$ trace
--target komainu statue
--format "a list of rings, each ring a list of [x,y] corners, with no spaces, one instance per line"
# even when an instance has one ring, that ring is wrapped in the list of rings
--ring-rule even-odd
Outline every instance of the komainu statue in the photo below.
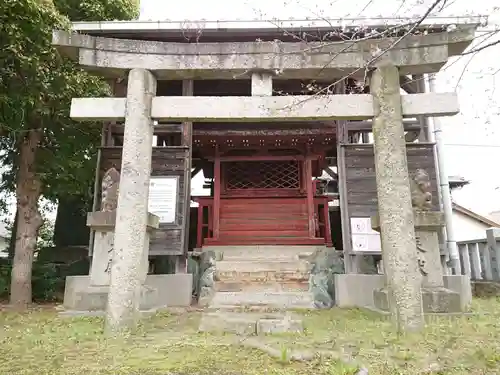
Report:
[[[344,266],[342,258],[334,248],[325,248],[315,252],[311,257],[309,261],[311,266],[311,270],[309,280],[309,290],[313,295],[315,308],[326,309],[333,307],[335,303],[335,294],[334,275],[344,273]]]
[[[216,269],[216,255],[214,251],[204,251],[201,255],[199,261],[199,269],[200,275],[198,291],[198,302],[200,306],[206,306],[209,304],[215,293],[215,283],[218,279]]]
[[[116,168],[112,167],[106,171],[103,177],[101,185],[101,203],[100,210],[106,212],[113,211],[117,209],[118,196],[120,179],[120,174]]]
[[[432,198],[430,177],[426,171],[422,169],[418,169],[416,172],[411,184],[412,204],[413,208],[422,211],[428,211],[432,209]]]

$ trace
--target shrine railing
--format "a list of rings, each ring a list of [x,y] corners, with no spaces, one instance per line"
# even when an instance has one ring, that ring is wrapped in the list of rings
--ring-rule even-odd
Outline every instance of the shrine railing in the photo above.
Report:
[[[197,238],[196,247],[200,249],[203,245],[205,239],[209,238],[213,238],[213,197],[193,197],[194,201],[198,203],[197,220]]]
[[[500,281],[500,238],[499,228],[491,228],[486,231],[486,238],[477,240],[456,242],[459,251],[462,274],[470,276],[471,280],[482,281]]]
[[[197,218],[197,236],[196,247],[201,248],[208,239],[214,238],[214,222],[213,197],[192,197],[193,200],[198,203]],[[314,199],[314,211],[315,233],[315,238],[323,238],[325,241],[325,245],[332,246],[332,240],[330,223],[329,218],[329,209],[328,202],[332,200],[332,197],[322,196],[316,196]],[[230,198],[222,198],[225,199],[232,199]]]

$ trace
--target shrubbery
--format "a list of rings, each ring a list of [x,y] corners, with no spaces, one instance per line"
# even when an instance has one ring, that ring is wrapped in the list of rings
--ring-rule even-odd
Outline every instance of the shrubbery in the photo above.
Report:
[[[78,275],[88,275],[89,271],[89,263],[87,259],[83,259],[69,264],[45,263],[35,262],[33,265],[32,284],[33,302],[61,302],[63,298],[64,292],[65,280],[67,276]],[[11,278],[11,265],[8,261],[0,264],[0,299],[8,299],[9,295]]]

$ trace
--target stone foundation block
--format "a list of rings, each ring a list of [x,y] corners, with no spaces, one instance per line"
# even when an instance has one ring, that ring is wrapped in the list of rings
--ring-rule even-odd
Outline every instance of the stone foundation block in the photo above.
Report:
[[[141,289],[141,293],[140,310],[147,310],[165,307],[173,307],[190,306],[191,302],[192,274],[148,275],[145,283]],[[64,298],[64,304],[65,309],[75,311],[98,311],[105,310],[108,296],[109,286],[94,286],[90,285],[90,276],[71,276],[66,278]]]
[[[254,335],[256,332],[256,318],[247,314],[243,314],[223,312],[211,312],[203,314],[200,322],[199,329],[200,332],[224,332],[242,335]]]
[[[89,285],[88,289],[76,291],[74,296],[72,305],[65,303],[65,308],[74,311],[101,311],[106,309],[107,301],[108,299],[109,287],[105,286],[94,287]],[[146,287],[141,288],[140,304],[139,302],[140,310],[148,310],[154,308],[158,299],[158,292],[156,288]]]
[[[429,313],[457,313],[462,312],[460,294],[445,288],[423,288],[422,291],[422,300],[423,308],[424,312]]]
[[[335,302],[336,306],[344,308],[353,308],[358,307],[371,309],[375,309],[375,292],[383,288],[385,284],[385,275],[341,274],[334,275],[335,293]],[[460,311],[465,312],[469,311],[472,298],[470,278],[464,275],[445,275],[443,279],[445,288],[459,295],[460,303]]]
[[[287,333],[303,333],[303,328],[302,321],[297,319],[288,319],[262,319],[258,320],[257,325],[257,334],[264,334]]]
[[[444,288],[426,288],[422,290],[422,304],[424,313],[456,313],[463,312],[460,294],[451,290]],[[375,308],[384,311],[389,311],[389,306],[388,291],[385,287],[374,291],[374,300]]]

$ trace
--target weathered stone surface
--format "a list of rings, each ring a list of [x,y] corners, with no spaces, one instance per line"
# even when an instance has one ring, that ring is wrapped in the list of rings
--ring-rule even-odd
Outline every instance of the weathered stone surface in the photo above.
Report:
[[[460,294],[452,291],[443,287],[440,288],[437,287],[433,288],[422,288],[422,298],[423,308],[424,312],[429,313],[456,313],[463,312],[461,301]]]
[[[253,72],[251,79],[251,92],[252,96],[272,96],[273,90],[273,74],[270,72],[262,71],[260,72]]]
[[[338,94],[333,101],[331,95],[321,96],[275,96],[211,97],[207,96],[199,97],[158,97],[154,99],[152,106],[152,117],[157,120],[209,122],[217,121],[226,122],[236,121],[241,122],[308,121],[312,120],[325,121],[338,119],[353,120],[361,120],[370,119],[375,115],[372,96],[366,94],[350,95],[344,95]],[[440,116],[456,115],[459,111],[458,100],[456,93],[430,93],[426,94],[407,94],[402,99],[402,113],[404,117],[413,117],[421,115]],[[120,98],[74,98],[72,102],[70,117],[76,120],[123,120],[126,109],[126,99]]]
[[[145,277],[144,272],[147,249],[148,199],[148,191],[151,168],[153,129],[151,114],[152,97],[156,94],[156,79],[149,71],[138,69],[132,69],[129,74],[123,150],[121,172],[121,177],[115,227],[114,252],[106,319],[106,327],[108,331],[117,331],[135,324],[139,307],[139,301],[141,285]]]
[[[203,314],[200,322],[199,331],[204,332],[224,332],[233,333],[241,335],[252,335],[256,333],[256,317],[248,314],[240,313],[216,312],[208,312]]]
[[[141,285],[140,300],[139,306],[141,310],[153,308],[191,306],[191,296],[192,280],[191,275],[184,273],[181,274],[151,275],[147,275],[145,282]],[[64,296],[64,308],[73,311],[85,311],[94,310],[104,311],[107,303],[109,289],[109,285],[97,286],[92,285],[89,276],[68,276],[66,280]]]
[[[206,79],[232,79],[236,76],[247,75],[255,69],[278,70],[282,79],[300,78],[304,79],[335,78],[364,69],[369,62],[376,65],[391,63],[402,68],[401,74],[420,74],[436,72],[446,63],[450,55],[458,54],[452,46],[460,45],[459,51],[463,51],[464,46],[473,40],[474,32],[472,28],[449,33],[447,32],[429,34],[410,35],[399,41],[397,48],[387,48],[396,41],[392,39],[369,40],[352,43],[348,41],[328,44],[320,43],[281,43],[260,41],[243,43],[180,43],[118,39],[97,37],[60,31],[54,31],[52,42],[63,52],[77,60],[81,65],[101,69],[104,76],[120,76],[128,69],[141,68],[153,70],[162,79],[186,79],[200,76]],[[386,49],[390,50],[373,62],[378,52]],[[315,53],[304,53],[305,49]]]
[[[190,256],[189,258],[188,256],[187,269],[187,273],[192,275],[192,294],[194,298],[198,295],[198,291],[200,278],[200,270],[198,260]]]
[[[421,211],[429,211],[432,207],[432,198],[430,177],[426,171],[422,169],[417,169],[414,177],[411,181],[412,202],[412,206],[417,209]]]
[[[116,168],[112,167],[106,171],[103,177],[101,185],[101,203],[100,210],[106,212],[115,211],[117,208],[118,196],[119,190],[120,174]]]
[[[443,287],[444,288],[426,288],[422,289],[422,306],[424,313],[457,313],[464,312],[462,306],[460,294]],[[384,311],[390,311],[388,290],[385,288],[374,291],[374,302],[377,309]]]
[[[311,267],[309,283],[310,290],[313,295],[315,307],[321,309],[330,308],[334,305],[335,297],[334,274],[344,273],[344,264],[338,253],[335,249],[326,247],[314,253],[311,257]]]
[[[439,244],[438,233],[437,231],[422,230],[416,226],[416,245],[418,256],[419,268],[422,275],[422,287],[434,287],[441,288],[444,286],[443,277],[443,272],[441,264]]]
[[[383,66],[374,70],[370,83],[370,87],[374,100],[374,108],[376,115],[373,122],[375,160],[379,216],[381,227],[382,254],[387,285],[389,302],[388,306],[397,329],[406,330],[418,330],[423,326],[421,286],[421,278],[417,264],[417,258],[412,204],[409,175],[408,171],[400,89],[399,70],[393,66]]]
[[[103,232],[105,231],[95,231],[94,237],[92,257],[92,261],[90,269],[90,273],[91,285],[100,286],[109,286],[111,266],[113,259],[114,237],[114,233],[111,231]]]
[[[204,252],[200,256],[200,275],[198,293],[198,304],[201,306],[208,306],[213,298],[215,294],[215,281],[217,280],[216,269],[216,256],[215,252],[209,250]]]
[[[210,308],[224,308],[228,309],[237,308],[248,308],[257,307],[275,309],[314,309],[314,302],[312,293],[301,291],[277,291],[269,292],[256,289],[255,291],[229,292],[217,292],[210,303]]]
[[[263,334],[286,333],[303,333],[303,327],[301,319],[293,319],[286,315],[283,319],[268,319],[270,318],[259,319],[257,322],[257,334]]]
[[[227,332],[242,335],[269,334],[280,333],[300,333],[303,331],[302,320],[287,313],[262,313],[240,312],[221,310],[219,311],[210,311],[203,313],[200,323],[199,331],[206,332]]]

